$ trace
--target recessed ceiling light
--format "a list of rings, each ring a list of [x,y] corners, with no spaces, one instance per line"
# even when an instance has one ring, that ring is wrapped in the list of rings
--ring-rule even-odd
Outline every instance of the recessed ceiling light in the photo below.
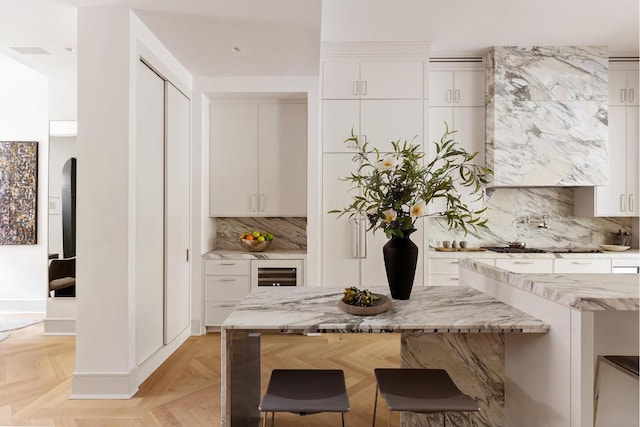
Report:
[[[19,53],[25,55],[51,54],[47,51],[40,47],[10,47],[10,48]]]
[[[233,47],[232,46],[231,51],[235,53],[238,53],[242,50],[238,47]]]

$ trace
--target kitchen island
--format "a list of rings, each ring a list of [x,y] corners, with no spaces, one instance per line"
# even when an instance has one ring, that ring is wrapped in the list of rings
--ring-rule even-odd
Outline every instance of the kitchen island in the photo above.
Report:
[[[593,402],[596,356],[603,354],[638,355],[638,340],[639,278],[637,274],[519,274],[470,260],[460,260],[460,284],[473,287],[549,323],[551,327],[549,333],[534,342],[514,339],[506,343],[506,351],[513,355],[506,369],[507,383],[516,385],[509,388],[510,393],[506,408],[507,425],[556,427],[593,426]],[[598,410],[598,426],[638,425],[638,404],[637,383],[625,389],[621,379],[617,390],[610,388],[600,393],[622,404],[627,401],[635,402],[635,410],[630,412]]]
[[[237,307],[222,325],[222,426],[257,426],[259,421],[258,405],[260,398],[260,333],[401,333],[401,360],[404,367],[445,368],[461,390],[477,399],[482,411],[474,416],[474,426],[505,426],[505,360],[509,364],[510,355],[505,353],[505,346],[516,336],[533,340],[549,331],[549,324],[469,287],[422,287],[416,286],[409,300],[393,300],[390,310],[375,316],[355,316],[344,312],[337,306],[343,290],[339,288],[271,288],[254,290]],[[441,419],[416,414],[402,414],[402,426],[429,425],[441,425]],[[388,288],[370,288],[373,292],[388,294]]]

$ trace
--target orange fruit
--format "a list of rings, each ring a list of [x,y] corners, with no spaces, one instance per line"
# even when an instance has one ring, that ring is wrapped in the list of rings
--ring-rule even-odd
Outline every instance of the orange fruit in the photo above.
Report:
[[[248,235],[246,238],[246,240],[254,240],[254,237],[252,235]]]

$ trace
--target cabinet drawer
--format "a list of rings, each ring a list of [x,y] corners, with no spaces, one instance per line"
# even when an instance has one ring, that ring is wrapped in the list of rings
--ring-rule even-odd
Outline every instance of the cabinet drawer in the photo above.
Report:
[[[557,273],[611,273],[611,259],[595,259],[555,259],[554,272]]]
[[[457,276],[459,264],[459,258],[440,258],[438,259],[429,259],[429,273],[455,273]]]
[[[521,273],[553,273],[553,259],[496,259],[496,266],[512,272]]]
[[[211,274],[238,275],[250,275],[250,260],[240,260],[221,259],[217,260],[205,260],[204,267],[204,271],[205,275]]]
[[[433,273],[429,274],[429,286],[458,286],[459,282],[458,273],[456,272],[454,273]]]
[[[209,275],[205,277],[205,300],[220,300],[224,301],[235,300],[241,300],[250,292],[250,275],[244,275],[229,276],[221,275]]]
[[[220,326],[234,309],[237,306],[235,302],[224,303],[212,302],[206,302],[205,309],[205,326]]]

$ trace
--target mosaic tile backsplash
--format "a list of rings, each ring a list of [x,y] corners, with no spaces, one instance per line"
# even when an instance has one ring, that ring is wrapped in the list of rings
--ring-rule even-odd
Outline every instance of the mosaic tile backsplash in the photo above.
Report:
[[[269,250],[306,250],[307,244],[307,218],[289,217],[222,217],[216,219],[216,230],[217,245],[216,249],[221,250],[243,250],[239,238],[240,234],[246,231],[261,231],[273,233],[275,238]]]
[[[498,245],[517,240],[525,242],[529,247],[545,248],[574,246],[575,247],[596,247],[601,244],[613,244],[613,234],[619,230],[632,232],[632,218],[575,217],[573,212],[574,206],[574,194],[572,188],[534,187],[536,188],[495,188],[487,190],[487,206],[488,228],[470,232],[465,237],[462,231],[448,230],[446,220],[430,218],[428,231],[430,241],[455,240],[465,240],[469,242],[469,246]],[[549,215],[548,229],[538,227],[542,215]],[[534,219],[530,223],[526,223],[527,215]]]

